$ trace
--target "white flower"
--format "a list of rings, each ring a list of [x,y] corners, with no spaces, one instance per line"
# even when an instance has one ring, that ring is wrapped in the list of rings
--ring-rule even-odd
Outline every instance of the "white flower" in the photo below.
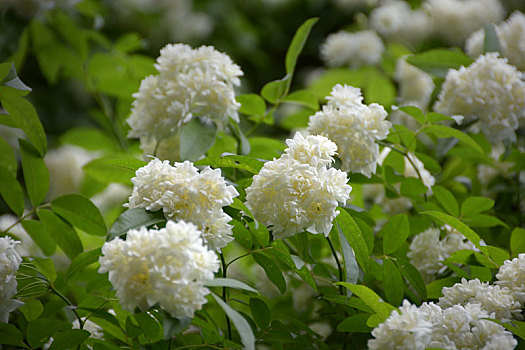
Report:
[[[431,76],[423,71],[406,62],[406,56],[397,60],[395,73],[394,77],[399,86],[399,93],[400,103],[403,105],[410,105],[418,107],[423,110],[425,110],[429,104],[432,92],[434,89],[434,84]]]
[[[496,277],[498,279],[495,283],[502,287],[508,288],[511,292],[515,299],[523,303],[525,302],[525,254],[519,254],[518,257],[511,260],[506,260],[502,266],[500,267]]]
[[[318,169],[331,166],[329,165],[334,161],[333,157],[336,153],[337,147],[335,143],[325,137],[318,135],[309,135],[305,137],[300,132],[296,132],[293,139],[287,139],[286,143],[289,147],[285,149],[281,159],[288,158],[293,159],[301,163],[308,164]]]
[[[364,66],[378,64],[381,60],[382,55],[384,50],[384,46],[379,36],[373,30],[364,31],[352,33],[341,31],[337,33],[329,35],[321,46],[321,57],[327,65],[333,67],[348,66],[352,68],[358,68]]]
[[[523,304],[514,299],[511,291],[507,288],[496,285],[491,285],[487,282],[482,283],[477,279],[467,281],[464,277],[460,283],[456,283],[454,286],[443,288],[443,297],[440,297],[438,305],[445,309],[456,305],[479,304],[481,308],[490,314],[494,314],[494,317],[501,320],[522,319],[521,310]]]
[[[429,343],[432,332],[432,323],[428,320],[427,315],[415,306],[404,300],[402,305],[399,309],[400,313],[396,310],[392,311],[391,315],[381,324],[372,331],[374,338],[368,341],[368,348],[372,350],[379,349],[405,349],[424,350]]]
[[[391,123],[385,120],[387,114],[383,107],[373,102],[368,106],[361,103],[359,90],[355,88],[337,84],[332,91],[332,98],[328,98],[328,103],[325,107],[310,118],[307,130],[311,133],[322,135],[334,141],[338,148],[340,158],[342,162],[342,169],[346,171],[359,172],[369,177],[375,172],[377,158],[379,154],[379,146],[374,142],[387,137]]]
[[[17,309],[22,303],[11,298],[17,293],[17,283],[15,274],[18,270],[22,260],[18,253],[16,252],[15,247],[19,242],[15,241],[8,236],[0,237],[0,322],[8,323],[9,313]]]
[[[522,80],[524,75],[514,67],[508,64],[506,59],[498,58],[496,53],[488,53],[478,58],[469,68],[462,67],[458,70],[449,70],[434,108],[437,112],[449,115],[464,115],[466,123],[478,119],[480,129],[493,144],[508,139],[516,141],[515,131],[519,125],[519,121],[525,119],[525,84]]]
[[[387,1],[382,6],[378,7],[371,12],[369,22],[370,27],[377,31],[383,37],[388,40],[396,41],[409,46],[418,44],[423,40],[427,38],[431,30],[430,20],[426,12],[421,9],[416,10],[412,10],[407,2],[403,1]]]
[[[504,13],[503,7],[498,0],[427,0],[426,5],[430,15],[434,34],[441,39],[453,45],[462,45],[465,40],[472,33],[482,27],[487,23],[498,23],[503,19]]]
[[[505,21],[495,27],[504,57],[508,58],[510,64],[515,66],[522,71],[525,70],[525,43],[523,39],[525,36],[525,16],[522,12],[516,11]],[[480,29],[470,36],[466,43],[466,51],[471,57],[476,58],[483,53],[485,35],[483,29]]]
[[[209,251],[203,243],[200,231],[192,223],[168,221],[165,228],[159,230],[142,228],[128,231],[125,241],[119,238],[105,243],[102,247],[102,255],[99,260],[100,264],[99,273],[109,272],[109,280],[112,284],[123,307],[131,311],[137,307],[144,311],[157,303],[174,317],[193,317],[195,310],[200,310],[206,301],[205,297],[210,291],[202,285],[207,281],[213,279],[214,273],[218,271],[219,265],[217,257],[213,251]]]
[[[171,166],[168,161],[161,162],[157,159],[153,159],[144,167],[137,170],[136,175],[132,180],[134,187],[127,206],[131,208],[144,208],[151,211],[156,211],[162,209],[167,218],[189,221],[197,225],[204,234],[204,238],[211,249],[217,249],[225,246],[233,240],[231,229],[233,227],[227,223],[232,219],[222,211],[222,207],[233,203],[233,198],[239,195],[236,189],[232,185],[227,185],[219,169],[213,170],[207,166],[200,172],[188,161]]]

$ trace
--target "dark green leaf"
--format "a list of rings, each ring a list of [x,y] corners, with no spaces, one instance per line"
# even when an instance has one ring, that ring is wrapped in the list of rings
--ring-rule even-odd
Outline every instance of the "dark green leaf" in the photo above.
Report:
[[[31,321],[35,320],[41,315],[43,310],[43,306],[41,302],[39,300],[35,299],[29,299],[24,301],[24,305],[22,305],[19,309],[24,315],[27,321]]]
[[[126,317],[125,325],[126,333],[129,337],[133,338],[137,338],[139,335],[143,334],[143,332],[141,328],[134,324],[133,323],[130,316]]]
[[[226,287],[238,289],[247,291],[255,293],[260,293],[258,291],[246,284],[242,282],[235,279],[227,278],[216,278],[214,279],[206,282],[205,285],[209,287]]]
[[[353,250],[358,263],[365,273],[368,271],[369,265],[369,259],[368,248],[360,230],[358,226],[350,214],[344,209],[339,207],[338,210],[340,211],[339,215],[335,218],[335,223],[341,230],[344,235],[348,241]]]
[[[251,249],[253,245],[252,235],[251,235],[249,230],[240,222],[236,220],[234,220],[230,223],[233,224],[233,229],[232,229],[235,240],[238,243],[242,246],[247,249]]]
[[[432,186],[433,195],[445,210],[451,215],[455,217],[459,217],[459,206],[454,196],[449,190],[444,187],[438,185]]]
[[[389,222],[385,225],[381,231],[383,235],[383,252],[386,254],[390,254],[394,252],[400,248],[404,244],[410,233],[410,227],[408,219],[405,214],[398,214],[390,219]]]
[[[483,51],[484,53],[491,52],[498,52],[501,56],[503,53],[495,25],[492,23],[486,23],[484,26],[484,46]]]
[[[511,235],[510,244],[510,248],[512,252],[512,256],[516,256],[521,253],[525,253],[525,229],[517,227],[512,231]]]
[[[110,229],[107,240],[110,240],[114,238],[125,234],[131,229],[138,229],[143,226],[149,226],[161,223],[166,221],[166,220],[162,211],[152,212],[147,211],[142,208],[133,208],[124,212],[119,216]]]
[[[54,199],[51,203],[51,207],[54,212],[59,215],[72,225],[90,234],[98,236],[106,236],[107,230],[103,217],[98,209],[89,199],[77,194],[67,194]]]
[[[67,330],[62,332],[57,333],[53,336],[54,340],[49,349],[50,350],[72,349],[81,344],[90,336],[89,332],[85,330],[76,329]]]
[[[462,216],[469,216],[480,213],[484,211],[490,210],[494,205],[494,200],[484,197],[478,197],[474,196],[472,197],[468,197],[462,204],[461,208],[461,212]]]
[[[305,44],[310,32],[312,27],[318,20],[318,18],[310,18],[303,23],[298,29],[295,34],[289,47],[286,56],[285,65],[287,74],[293,74],[296,64],[298,58]]]
[[[236,99],[241,105],[239,112],[248,115],[264,115],[266,111],[266,106],[265,102],[259,95],[255,94],[244,94],[236,96]]]
[[[461,281],[461,277],[448,277],[434,281],[430,283],[426,286],[427,293],[427,297],[430,299],[438,299],[438,298],[443,296],[442,289],[445,287],[450,287],[457,283]]]
[[[255,338],[251,327],[249,323],[237,311],[232,308],[219,297],[212,293],[212,296],[221,307],[230,319],[237,329],[239,333],[242,343],[245,349],[251,350],[255,350]]]
[[[17,174],[17,168],[18,166],[16,158],[12,148],[11,147],[8,142],[7,142],[0,136],[0,167],[4,168],[15,178]]]
[[[396,308],[388,303],[384,302],[376,293],[369,288],[363,285],[356,285],[344,282],[340,282],[336,284],[342,285],[351,290],[355,294],[361,298],[380,318],[383,322]]]
[[[236,155],[225,155],[223,156],[215,156],[207,157],[203,159],[199,160],[194,163],[196,165],[208,165],[214,168],[235,168],[248,171],[254,174],[258,174],[264,163],[258,159],[246,156]]]
[[[183,317],[179,319],[173,317],[166,312],[163,323],[164,335],[164,339],[170,338],[180,333],[186,329],[191,323],[191,317]]]
[[[54,319],[40,318],[42,319],[35,320],[28,323],[26,334],[27,340],[30,346],[34,348],[38,348],[49,340],[49,337],[53,335],[55,332],[65,330],[71,328],[71,323]]]
[[[470,136],[463,132],[459,130],[446,126],[433,124],[429,126],[425,129],[427,133],[432,134],[440,138],[445,138],[452,137],[457,139],[477,151],[481,155],[485,154],[480,145],[475,141]]]
[[[368,333],[373,329],[367,326],[367,321],[371,315],[369,314],[365,314],[359,313],[361,314],[356,314],[348,317],[338,324],[337,329],[338,332],[361,333]]]
[[[145,336],[149,339],[156,340],[162,338],[161,329],[159,322],[147,312],[141,312],[143,313],[138,313],[133,316],[137,322],[139,326],[143,331]]]
[[[403,299],[404,293],[404,285],[402,276],[395,264],[392,260],[388,259],[383,259],[383,281],[384,291],[387,299],[391,304],[396,305],[400,305]]]
[[[29,348],[23,341],[23,337],[21,332],[14,325],[0,322],[0,344],[8,345],[12,345],[24,348]]]
[[[292,93],[285,97],[283,101],[291,102],[296,103],[303,106],[315,111],[319,108],[319,104],[316,95],[307,90],[299,90]]]
[[[414,289],[418,295],[421,300],[427,300],[427,293],[425,283],[418,269],[411,264],[407,261],[402,259],[397,259],[396,262],[397,266],[404,277],[410,284]]]
[[[471,250],[462,249],[454,252],[446,259],[446,262],[458,264],[468,265],[475,266],[496,267],[488,258],[487,256]]]
[[[264,270],[269,279],[279,290],[282,295],[286,290],[286,282],[281,271],[281,270],[275,261],[269,258],[262,253],[257,252],[252,254],[252,256],[257,264],[261,266]]]
[[[0,73],[1,85],[4,86],[11,87],[18,90],[25,91],[31,91],[32,89],[23,83],[18,76],[14,63],[12,63],[6,76],[1,71]],[[9,63],[5,63],[5,65],[9,65]],[[3,75],[3,79],[2,80],[2,75]]]
[[[122,158],[106,157],[104,158],[96,159],[90,162],[83,167],[85,173],[97,180],[105,184],[115,182],[131,185],[130,179],[135,176],[135,172],[140,168],[147,165],[146,162],[133,158]]]
[[[23,190],[21,186],[9,170],[0,165],[0,194],[1,196],[9,207],[17,216],[21,217],[23,214],[25,205],[24,202],[24,194]]]
[[[445,77],[449,69],[456,69],[462,66],[469,66],[473,61],[471,58],[461,52],[447,49],[434,49],[407,57],[406,61],[420,69],[438,77]]]
[[[74,258],[64,276],[65,281],[86,267],[98,261],[99,257],[101,254],[101,248],[97,248],[92,250],[86,251],[80,254],[75,258]]]
[[[208,150],[214,144],[217,132],[217,127],[213,124],[207,124],[203,122],[198,118],[194,118],[182,127],[180,139],[180,156],[182,160],[188,160],[195,161],[204,155]]]
[[[49,189],[49,172],[43,160],[34,148],[27,142],[25,140],[19,139],[21,153],[22,167],[27,192],[32,204],[36,207],[38,205],[43,201]]]
[[[46,256],[50,256],[54,254],[56,247],[56,243],[47,231],[44,226],[40,221],[34,220],[25,220],[21,222],[22,226],[26,232],[30,235],[34,242],[39,246],[42,251]]]
[[[258,298],[251,298],[249,303],[251,312],[253,316],[255,321],[260,328],[264,330],[269,326],[271,319],[271,312],[269,308],[264,301]]]
[[[269,102],[274,104],[281,100],[286,94],[286,90],[291,77],[288,73],[283,79],[272,81],[264,85],[261,91],[261,96],[265,98]]]
[[[77,232],[67,223],[52,212],[47,210],[40,210],[36,213],[47,231],[53,238],[57,244],[72,261],[78,254],[82,253],[83,249],[82,243],[79,238]]]

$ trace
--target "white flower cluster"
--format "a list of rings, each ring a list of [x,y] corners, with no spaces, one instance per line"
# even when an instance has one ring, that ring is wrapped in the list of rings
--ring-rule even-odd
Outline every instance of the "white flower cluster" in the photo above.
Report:
[[[246,205],[257,220],[267,226],[273,226],[273,233],[276,238],[284,238],[305,230],[314,233],[322,233],[327,235],[331,229],[333,219],[339,214],[336,210],[338,203],[344,203],[348,200],[351,188],[348,184],[346,173],[329,167],[338,148],[333,142],[322,136],[311,136],[304,137],[297,132],[292,140],[287,140],[288,147],[280,158],[265,163],[259,174],[254,176],[252,184],[246,189]]]
[[[382,41],[375,31],[369,30],[352,33],[343,31],[329,35],[320,47],[321,57],[327,65],[333,67],[348,66],[352,68],[358,68],[364,66],[378,64],[381,60],[382,55],[384,51],[384,46]]]
[[[525,254],[520,254],[517,258],[510,260],[505,261],[503,265],[500,267],[499,271],[496,275],[497,280],[496,283],[500,286],[509,289],[515,299],[522,303],[525,303]]]
[[[0,237],[0,322],[8,323],[9,313],[17,309],[22,303],[11,298],[17,293],[17,283],[15,275],[18,270],[22,260],[18,253],[14,250],[18,242],[7,236],[3,237]]]
[[[166,161],[161,161],[157,159],[153,159],[145,166],[137,170],[136,175],[131,181],[134,185],[132,193],[126,206],[130,208],[144,208],[151,211],[156,211],[162,209],[166,217],[175,220],[184,220],[194,223],[202,231],[203,237],[208,246],[213,250],[224,247],[233,240],[232,233],[232,226],[227,223],[232,219],[223,211],[222,207],[233,203],[233,198],[240,195],[233,186],[227,184],[221,174],[221,170],[207,167],[200,172],[191,162],[176,163],[172,166]]]
[[[495,27],[504,57],[508,58],[510,64],[515,66],[523,72],[525,69],[525,42],[523,39],[525,36],[525,14],[516,10],[506,21],[501,23]],[[466,43],[466,51],[471,57],[476,58],[483,53],[484,43],[485,37],[484,30],[480,29],[469,37]]]
[[[385,39],[399,42],[406,45],[413,46],[418,44],[428,37],[431,28],[430,23],[430,19],[427,13],[421,9],[412,10],[407,2],[396,0],[383,2],[385,3],[371,12],[369,22],[369,26],[380,34]]]
[[[446,224],[444,228],[446,235],[443,239],[440,239],[440,230],[436,228],[430,228],[416,235],[412,241],[407,255],[410,259],[412,264],[418,268],[426,282],[430,282],[434,279],[436,274],[442,272],[446,268],[442,262],[458,250],[470,250],[477,251],[477,248],[460,233]]]
[[[200,231],[192,223],[168,221],[165,228],[147,230],[144,226],[139,230],[129,230],[125,240],[117,238],[102,245],[102,255],[99,259],[100,264],[99,273],[109,272],[109,278],[123,307],[133,312],[136,307],[145,311],[157,303],[174,317],[193,317],[195,310],[200,310],[206,302],[206,296],[210,291],[203,286],[205,282],[214,278],[214,273],[218,271],[219,263],[216,255],[213,251],[209,251],[203,243]]]
[[[376,170],[376,164],[379,153],[379,147],[375,141],[384,139],[388,134],[391,123],[386,121],[387,113],[381,105],[373,103],[368,106],[363,103],[360,89],[345,85],[336,84],[333,89],[327,103],[323,108],[310,118],[307,130],[311,133],[322,135],[334,141],[337,146],[342,164],[341,168],[345,171],[360,172],[369,178]]]
[[[232,62],[229,56],[216,50],[210,46],[202,46],[197,49],[193,49],[187,44],[168,44],[161,50],[155,67],[160,74],[148,76],[142,81],[138,92],[132,96],[136,99],[133,103],[132,112],[127,121],[131,128],[128,136],[139,138],[148,150],[162,140],[175,137],[172,141],[177,139],[175,135],[179,134],[181,127],[192,119],[196,117],[207,123],[214,123],[221,128],[231,117],[234,121],[239,122],[237,111],[241,105],[235,100],[234,86],[240,85],[239,77],[243,74],[239,66]],[[173,151],[178,153],[177,141]]]
[[[461,67],[457,70],[449,70],[438,99],[434,107],[435,111],[448,115],[463,115],[467,123],[478,119],[480,129],[492,143],[497,143],[504,140],[516,140],[515,130],[518,129],[519,123],[525,121],[525,84],[523,80],[524,74],[518,71],[515,67],[508,64],[506,59],[497,57],[498,53],[488,53],[481,56],[467,68]]]
[[[435,35],[449,43],[455,45],[462,45],[464,42],[472,33],[481,28],[487,23],[499,23],[503,18],[504,14],[504,10],[501,4],[498,0],[427,0],[426,4],[427,10],[430,14],[432,30]]]

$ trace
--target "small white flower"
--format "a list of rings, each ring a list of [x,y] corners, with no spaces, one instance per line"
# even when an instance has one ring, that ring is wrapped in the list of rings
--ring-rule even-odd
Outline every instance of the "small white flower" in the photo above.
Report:
[[[384,51],[384,45],[379,36],[374,31],[369,30],[352,33],[341,31],[337,33],[329,35],[321,46],[321,57],[327,65],[333,67],[348,66],[352,68],[358,68],[364,66],[378,64],[381,60],[382,55]]]
[[[525,254],[519,254],[518,257],[511,260],[506,260],[502,266],[500,267],[496,277],[498,279],[495,283],[502,287],[508,288],[511,292],[515,299],[523,303],[525,302]]]
[[[8,236],[0,237],[0,322],[7,323],[9,315],[9,313],[17,309],[22,303],[11,298],[17,293],[17,281],[15,275],[18,270],[22,260],[18,253],[16,252],[15,247],[19,242],[15,241]]]
[[[318,135],[309,135],[305,138],[300,132],[297,132],[292,139],[287,139],[286,143],[289,147],[285,149],[281,159],[288,158],[294,159],[301,163],[308,164],[318,169],[325,167],[329,167],[334,160],[332,156],[336,155],[337,147],[335,143],[325,137]]]

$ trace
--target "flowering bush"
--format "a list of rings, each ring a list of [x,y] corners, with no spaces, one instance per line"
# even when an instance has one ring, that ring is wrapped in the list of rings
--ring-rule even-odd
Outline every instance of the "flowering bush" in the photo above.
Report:
[[[525,344],[525,323],[524,136],[525,104],[524,59],[525,27],[522,1],[474,0],[379,1],[375,0],[153,1],[131,0],[8,0],[0,3],[0,349],[297,349],[515,349]]]

